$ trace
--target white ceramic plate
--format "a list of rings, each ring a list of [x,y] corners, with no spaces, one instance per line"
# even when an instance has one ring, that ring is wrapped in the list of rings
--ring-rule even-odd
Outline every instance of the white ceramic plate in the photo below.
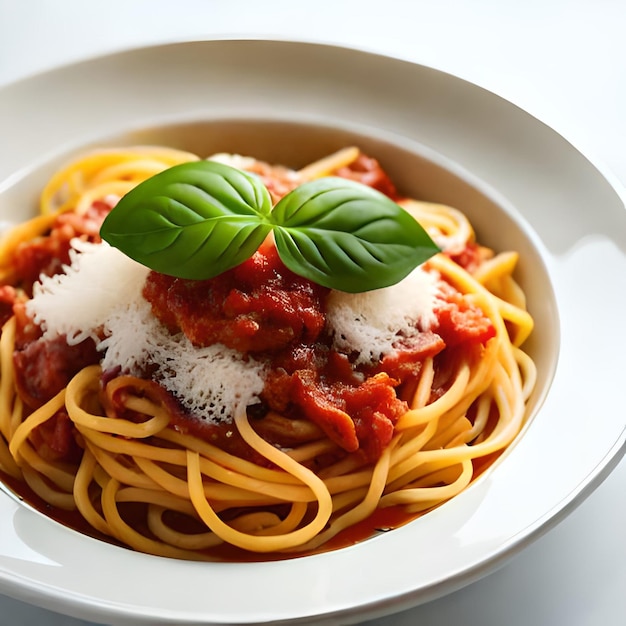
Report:
[[[56,70],[0,89],[0,219],[27,217],[42,181],[62,156],[88,144],[160,140],[206,148],[200,130],[215,129],[224,150],[242,140],[241,128],[262,129],[251,141],[258,150],[268,143],[267,124],[275,120],[278,137],[267,149],[287,160],[298,158],[292,143],[301,135],[307,151],[321,152],[349,139],[359,139],[385,159],[404,185],[466,209],[483,240],[495,247],[521,247],[525,260],[520,273],[538,323],[532,350],[541,366],[542,382],[533,400],[533,418],[520,439],[490,472],[454,500],[411,524],[348,549],[322,555],[279,562],[244,564],[200,564],[151,557],[105,544],[60,526],[0,492],[0,593],[89,620],[133,624],[193,624],[337,621],[347,622],[400,610],[452,591],[488,573],[557,522],[597,486],[622,456],[626,440],[622,393],[626,336],[622,329],[626,292],[617,283],[626,273],[626,213],[623,202],[601,173],[558,134],[511,104],[471,84],[429,68],[353,50],[302,43],[215,40],[134,50]],[[232,126],[214,125],[225,118]]]

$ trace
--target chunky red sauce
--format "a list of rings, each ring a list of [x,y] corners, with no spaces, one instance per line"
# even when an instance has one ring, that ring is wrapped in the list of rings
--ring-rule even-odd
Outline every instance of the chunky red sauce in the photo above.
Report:
[[[448,353],[443,349],[482,345],[495,333],[490,321],[451,286],[444,288],[445,297],[437,311],[437,322],[432,329],[410,340],[399,340],[394,352],[378,362],[356,367],[349,356],[334,350],[325,330],[325,303],[328,290],[290,272],[281,262],[272,243],[265,244],[251,259],[209,281],[188,281],[151,272],[143,292],[155,315],[173,332],[183,331],[197,347],[219,343],[268,362],[269,374],[258,405],[249,409],[255,427],[271,442],[287,446],[320,438],[322,432],[337,445],[337,454],[359,453],[368,461],[378,458],[393,436],[395,422],[408,409],[399,392],[417,374],[424,358]],[[18,321],[17,345],[14,359],[20,392],[28,406],[35,408],[56,394],[82,367],[100,360],[91,340],[70,348],[62,339],[44,340],[25,312],[18,292],[9,286],[0,288],[0,315],[6,318],[12,309]],[[32,282],[41,274],[58,273],[69,259],[69,241],[75,236],[97,242],[99,227],[111,205],[97,201],[85,215],[64,214],[57,217],[49,233],[17,248],[14,260],[19,285],[28,293]],[[228,425],[212,425],[184,414],[173,397],[161,390],[171,408],[173,428],[198,435],[239,455],[255,459],[253,454]],[[77,450],[67,417],[61,414],[40,432],[39,443],[52,456],[73,459]],[[369,185],[397,200],[397,191],[376,160],[363,155],[351,166],[336,173]],[[285,174],[273,178],[272,195],[280,198],[293,184]],[[476,261],[481,250],[468,247],[458,260],[468,266]],[[273,177],[270,170],[260,172],[268,183]],[[306,428],[289,426],[304,422],[310,424]],[[112,410],[119,412],[121,404],[111,403]]]
[[[172,332],[183,331],[196,346],[220,343],[265,361],[271,366],[267,384],[255,413],[260,419],[271,410],[295,419],[304,416],[315,424],[344,450],[350,453],[361,449],[368,458],[377,458],[391,438],[395,421],[407,408],[396,396],[394,389],[398,382],[382,372],[369,378],[351,366],[346,356],[332,350],[328,337],[324,335],[324,303],[328,290],[292,273],[282,264],[273,244],[265,244],[253,257],[236,268],[208,281],[191,281],[150,273],[143,294],[151,304],[154,313]],[[281,438],[274,433],[275,443],[287,444]]]
[[[352,364],[349,356],[336,351],[324,330],[326,290],[290,272],[281,262],[273,245],[267,243],[251,258],[236,268],[210,280],[192,281],[150,273],[143,294],[151,304],[154,314],[173,332],[183,331],[196,346],[220,343],[268,362],[269,370],[266,386],[254,414],[261,420],[266,413],[275,412],[293,419],[304,417],[316,425],[345,452],[359,452],[369,461],[378,458],[392,438],[395,423],[408,407],[396,394],[396,388],[418,373],[423,359],[460,345],[484,344],[495,332],[488,318],[451,287],[443,287],[446,296],[437,309],[438,320],[432,330],[410,340],[400,341],[394,352],[379,362],[357,367]],[[273,442],[289,445],[279,434],[274,433]]]
[[[144,296],[152,305],[153,313],[173,334],[182,330],[195,346],[205,346],[220,343],[244,353],[275,353],[293,344],[314,342],[322,331],[324,323],[322,301],[328,290],[294,274],[283,265],[273,245],[267,244],[241,265],[209,280],[186,280],[151,272],[144,289]]]

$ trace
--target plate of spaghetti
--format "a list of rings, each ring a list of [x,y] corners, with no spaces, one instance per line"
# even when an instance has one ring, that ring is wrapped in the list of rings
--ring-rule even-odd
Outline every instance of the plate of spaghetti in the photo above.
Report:
[[[420,67],[355,51],[304,44],[232,41],[177,45],[133,51],[76,65],[5,88],[1,108],[11,107],[48,80],[70,83],[86,74],[104,76],[103,88],[120,92],[114,107],[93,93],[71,104],[94,111],[89,122],[68,114],[24,147],[19,123],[7,134],[15,159],[0,158],[2,233],[0,241],[0,516],[0,591],[87,619],[131,623],[242,623],[284,621],[359,620],[432,599],[486,574],[560,519],[606,475],[624,450],[624,418],[614,413],[619,387],[612,356],[598,352],[623,340],[613,334],[621,304],[605,267],[626,268],[626,219],[620,199],[597,170],[558,135],[507,102],[456,79]],[[336,98],[340,69],[357,64],[389,77],[411,105],[411,116],[391,115],[387,94]],[[156,83],[145,79],[138,98],[124,90],[138,72],[153,72],[163,54],[177,62],[160,69],[160,79],[177,99],[152,98]],[[438,116],[426,92],[466,103],[458,136]],[[262,89],[253,109],[239,97],[259,65],[273,89]],[[518,149],[489,126],[493,119],[534,139]],[[212,106],[194,90],[197,71],[224,99]],[[309,105],[288,87],[295,75],[316,88]],[[580,363],[602,362],[580,386]],[[574,208],[591,201],[602,208],[592,219]],[[560,170],[548,177],[540,164],[559,156]],[[589,317],[594,318],[594,342],[580,339]],[[220,66],[200,62],[219,50]],[[131,586],[117,571],[133,571]]]

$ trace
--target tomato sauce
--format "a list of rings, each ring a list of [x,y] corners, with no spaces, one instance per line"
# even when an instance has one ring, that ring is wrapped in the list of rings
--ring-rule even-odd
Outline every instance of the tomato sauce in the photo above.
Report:
[[[144,297],[151,303],[154,314],[173,334],[181,330],[194,345],[201,347],[219,343],[243,353],[276,352],[293,343],[313,343],[323,329],[325,319],[322,309],[322,300],[328,290],[294,274],[283,265],[273,245],[264,244],[252,257],[240,265],[209,280],[186,280],[153,272],[149,274],[144,290]]]
[[[154,315],[173,333],[182,331],[196,347],[219,343],[268,363],[268,373],[259,404],[248,409],[253,427],[275,445],[290,446],[327,437],[337,445],[336,452],[321,460],[322,466],[350,453],[360,454],[365,462],[375,461],[390,442],[396,421],[408,409],[401,390],[415,379],[425,358],[443,354],[446,348],[482,345],[496,333],[488,318],[449,285],[437,310],[437,324],[412,339],[399,340],[393,353],[374,363],[356,366],[350,356],[335,350],[325,328],[327,289],[292,273],[283,265],[272,243],[265,243],[248,261],[208,281],[190,281],[150,272],[143,295],[150,302]],[[43,339],[40,331],[24,313],[23,298],[11,285],[0,288],[0,319],[5,320],[14,312],[17,320],[17,341],[14,360],[19,390],[28,407],[35,409],[62,389],[81,368],[100,360],[92,340],[70,347],[63,338]],[[112,206],[97,201],[83,217],[65,213],[57,217],[49,234],[21,246],[14,252],[18,287],[28,294],[39,275],[59,273],[69,260],[70,239],[77,237],[98,242],[100,224]],[[151,380],[151,390],[170,408],[171,428],[203,438],[237,456],[265,464],[229,424],[212,424],[185,413],[175,397]],[[60,411],[51,421],[36,430],[31,441],[45,458],[77,463],[81,452],[74,429],[65,411]],[[416,518],[395,507],[377,510],[370,518],[337,535],[323,550],[354,544],[381,530],[394,528]],[[375,160],[363,155],[352,165],[335,173],[371,186],[395,199],[400,198],[392,182]],[[6,482],[46,514],[84,533],[95,535],[78,514],[52,511],[24,486],[8,478]],[[124,413],[123,394],[137,391],[122,387],[106,400],[106,383],[114,373],[108,371],[103,377],[103,402],[116,416],[137,419]],[[227,545],[216,552],[229,560],[261,560]],[[480,248],[468,248],[458,259],[467,267],[478,261]],[[277,180],[271,191],[275,200],[291,188],[289,178]],[[290,555],[263,555],[262,559],[285,558]],[[127,515],[134,518],[131,506],[125,508]],[[290,427],[305,422],[307,426]]]

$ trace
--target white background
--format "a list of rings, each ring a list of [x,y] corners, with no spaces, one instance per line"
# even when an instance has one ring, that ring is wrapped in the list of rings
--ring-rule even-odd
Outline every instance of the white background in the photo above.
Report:
[[[60,65],[114,51],[148,44],[211,38],[275,38],[323,42],[351,46],[422,63],[469,80],[508,99],[556,129],[598,165],[625,198],[626,175],[626,2],[619,0],[473,0],[386,0],[382,1],[298,0],[0,0],[0,86]],[[460,591],[426,605],[373,622],[378,626],[463,624],[521,626],[530,625],[608,626],[626,624],[626,462],[622,462],[610,477],[573,514],[496,573]],[[22,625],[79,626],[87,623],[52,613],[0,596],[0,624]],[[616,277],[616,288],[626,289],[626,277]],[[49,106],[54,107],[54,94],[50,94]],[[626,407],[614,407],[626,416]]]

